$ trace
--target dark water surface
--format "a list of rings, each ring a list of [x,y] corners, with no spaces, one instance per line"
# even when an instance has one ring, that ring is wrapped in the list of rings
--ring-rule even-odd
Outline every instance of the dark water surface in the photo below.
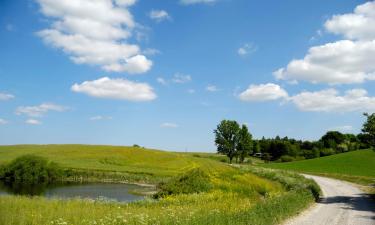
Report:
[[[59,198],[63,199],[78,198],[82,198],[106,200],[112,200],[122,202],[129,202],[139,200],[141,200],[145,197],[131,193],[135,191],[140,192],[146,188],[138,185],[130,184],[97,183],[71,183],[49,184],[36,184],[14,183],[10,183],[0,182],[0,195],[20,195],[39,196],[43,196],[49,198]]]

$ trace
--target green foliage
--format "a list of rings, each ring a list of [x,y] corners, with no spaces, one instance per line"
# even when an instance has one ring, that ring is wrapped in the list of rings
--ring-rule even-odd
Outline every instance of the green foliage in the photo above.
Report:
[[[218,153],[227,155],[231,164],[234,157],[240,158],[240,162],[243,162],[245,158],[250,155],[253,147],[252,140],[252,135],[250,134],[246,125],[239,126],[239,124],[235,121],[227,120],[223,120],[217,127],[214,131],[215,135],[215,143],[218,149]]]
[[[35,183],[50,182],[57,179],[61,176],[61,169],[55,163],[47,161],[45,158],[37,156],[31,155],[25,155],[15,159],[7,165],[3,166],[0,172],[0,179],[11,181],[19,181],[24,182]]]
[[[281,162],[291,162],[295,160],[296,159],[291,156],[287,155],[282,155],[284,156],[281,156],[280,160],[281,158]]]
[[[323,156],[321,157],[325,156],[329,156],[335,154],[335,151],[331,148],[324,148],[320,150],[320,156]]]
[[[183,194],[190,194],[195,193],[206,192],[212,188],[212,184],[211,184],[209,175],[202,170],[198,168],[199,169],[194,169],[187,172],[180,176],[173,178],[166,182],[160,183],[158,186],[159,191],[153,196],[156,198],[165,197],[170,195]]]
[[[368,138],[367,140],[371,147],[375,150],[374,147],[375,149],[375,113],[371,114],[371,115],[367,113],[364,113],[364,117],[365,115],[367,119],[366,121],[363,125],[362,132],[364,132],[365,136],[366,134]]]
[[[240,159],[240,163],[244,162],[245,157],[249,156],[251,154],[253,145],[252,144],[252,135],[250,134],[246,125],[242,125],[242,126],[239,132],[239,142],[237,148],[237,154],[238,154]]]
[[[233,158],[236,156],[236,150],[238,145],[239,139],[240,126],[239,125],[236,121],[224,120],[216,127],[218,128],[214,130],[215,136],[215,143],[217,147],[218,153],[224,154],[227,155],[231,163]]]

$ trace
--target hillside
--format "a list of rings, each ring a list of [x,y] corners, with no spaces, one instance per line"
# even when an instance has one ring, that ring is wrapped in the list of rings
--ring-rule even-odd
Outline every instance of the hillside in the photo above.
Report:
[[[291,170],[295,171],[308,173],[325,175],[342,179],[350,181],[357,182],[365,184],[373,183],[375,178],[375,152],[371,150],[360,150],[356,151],[345,153],[324,157],[307,160],[298,161],[285,163],[281,163],[263,164],[264,167],[279,169]]]
[[[185,171],[198,167],[203,167],[208,169],[219,170],[227,168],[227,165],[211,160],[195,157],[185,154],[161,151],[136,147],[112,146],[86,145],[14,145],[12,146],[0,146],[0,165],[6,163],[19,156],[27,154],[31,154],[44,157],[57,163],[64,168],[68,168],[95,171],[120,172],[153,176],[158,177],[166,177],[173,176]]]

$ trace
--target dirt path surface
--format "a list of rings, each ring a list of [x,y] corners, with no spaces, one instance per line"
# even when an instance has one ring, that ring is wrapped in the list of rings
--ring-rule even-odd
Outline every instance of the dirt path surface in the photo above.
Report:
[[[347,182],[337,180],[318,176],[304,175],[308,178],[314,179],[322,189],[323,195],[320,201],[309,209],[292,219],[286,222],[285,225],[375,225],[375,204],[365,194],[365,193],[355,186]]]

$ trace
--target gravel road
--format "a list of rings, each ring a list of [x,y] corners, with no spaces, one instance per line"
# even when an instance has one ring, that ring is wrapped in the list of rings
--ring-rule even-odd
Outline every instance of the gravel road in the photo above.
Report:
[[[347,182],[341,181],[334,179],[317,176],[305,175],[308,178],[314,179],[322,189],[323,195],[320,201],[310,208],[296,217],[286,222],[285,225],[375,225],[375,204],[365,194],[365,193],[355,186]]]

